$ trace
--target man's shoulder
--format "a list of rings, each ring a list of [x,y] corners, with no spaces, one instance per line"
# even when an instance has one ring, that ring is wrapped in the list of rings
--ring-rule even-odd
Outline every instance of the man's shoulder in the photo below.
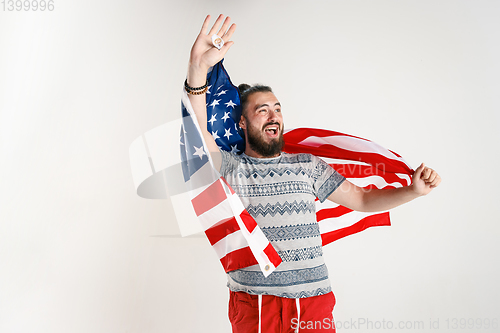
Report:
[[[241,162],[244,154],[239,154],[233,151],[227,151],[220,149],[221,154],[225,160],[232,161]]]
[[[282,152],[282,157],[284,161],[299,163],[307,163],[311,162],[316,158],[314,155],[307,153],[288,153]]]

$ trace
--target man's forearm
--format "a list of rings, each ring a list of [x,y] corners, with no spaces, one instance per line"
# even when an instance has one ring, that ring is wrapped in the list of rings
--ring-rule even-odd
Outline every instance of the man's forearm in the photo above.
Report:
[[[347,180],[342,183],[339,188],[332,193],[328,198],[330,200],[353,210],[365,212],[375,212],[388,210],[410,201],[420,196],[428,194],[431,190],[439,185],[441,181],[440,176],[432,169],[427,167],[422,163],[415,171],[412,177],[412,184],[404,187],[388,189],[372,189],[366,190],[353,184]]]
[[[219,171],[220,168],[220,157],[217,155],[213,155],[214,152],[219,152],[219,149],[213,137],[207,129],[207,118],[206,95],[205,93],[197,95],[193,94],[187,94],[191,104],[201,131],[206,143],[206,153],[210,152],[214,162],[214,164]],[[190,61],[187,77],[187,85],[194,88],[201,87],[206,84],[208,68],[198,66]]]
[[[361,211],[370,212],[383,211],[388,210],[403,204],[412,200],[420,196],[417,192],[415,192],[412,185],[406,187],[387,189],[373,189],[364,191]]]
[[[197,119],[202,131],[206,131],[207,116],[206,113],[206,95],[204,94],[196,95],[188,94],[191,103]],[[190,63],[187,76],[187,84],[192,87],[200,87],[205,85],[207,77],[207,69],[201,67]]]

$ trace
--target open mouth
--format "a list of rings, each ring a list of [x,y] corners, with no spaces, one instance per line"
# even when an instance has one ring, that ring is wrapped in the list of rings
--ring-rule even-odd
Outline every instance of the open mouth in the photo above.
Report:
[[[267,135],[271,137],[277,137],[279,132],[279,125],[275,124],[271,125],[268,125],[264,130]]]

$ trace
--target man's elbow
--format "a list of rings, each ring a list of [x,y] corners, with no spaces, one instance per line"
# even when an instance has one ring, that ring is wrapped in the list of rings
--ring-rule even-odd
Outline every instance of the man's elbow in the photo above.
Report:
[[[350,186],[347,191],[338,193],[334,192],[328,199],[331,201],[343,206],[354,211],[363,212],[370,212],[369,207],[367,203],[367,197],[366,193],[362,188],[355,186]]]

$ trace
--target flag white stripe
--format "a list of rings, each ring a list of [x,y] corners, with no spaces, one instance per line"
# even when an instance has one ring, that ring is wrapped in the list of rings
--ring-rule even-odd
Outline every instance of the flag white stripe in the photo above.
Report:
[[[228,219],[233,217],[233,211],[230,204],[226,199],[220,203],[204,213],[198,216],[200,222],[204,231],[206,230],[223,220]]]
[[[335,208],[339,206],[341,206],[340,205],[334,202],[329,200],[325,200],[322,204],[320,201],[316,201],[317,212],[318,211],[321,209],[328,208]]]
[[[236,214],[239,216],[245,209],[239,197],[235,194],[228,194],[226,191],[226,199],[221,202],[217,205],[208,210],[199,216],[199,219],[202,225],[203,230],[207,230],[214,225],[223,220],[231,218]],[[217,180],[221,183],[225,190],[229,191],[229,190],[224,182],[220,180]]]
[[[362,219],[369,216],[382,213],[387,211],[375,212],[377,213],[371,212],[363,212],[353,211],[342,215],[341,217],[325,219],[319,222],[319,229],[321,234],[341,229],[352,226],[358,222]]]
[[[245,208],[242,203],[240,198],[239,198],[237,194],[234,193],[229,196],[228,199],[230,201],[231,205],[233,208],[233,212],[239,216],[245,209]],[[225,184],[222,185],[226,186]]]
[[[376,153],[385,157],[389,159],[396,160],[401,162],[407,164],[403,159],[397,156],[388,150],[377,144],[373,142],[348,136],[338,135],[333,136],[321,137],[316,136],[312,136],[303,140],[298,144],[314,147],[318,147],[325,144],[333,145],[339,148],[355,152],[362,153]]]
[[[219,258],[220,259],[233,251],[244,248],[249,246],[243,234],[242,230],[238,230],[226,236],[213,245],[214,248]],[[268,246],[268,242],[257,242],[255,243],[255,247],[261,252]],[[256,228],[252,234],[252,237],[259,239],[262,237],[257,237],[257,233],[263,233],[259,228]]]
[[[357,178],[347,178],[350,182],[357,186],[362,187],[368,186],[370,185],[374,185],[379,189],[386,187],[386,186],[401,187],[404,185],[399,182],[387,183],[384,178],[383,178],[379,176],[367,176],[369,177]]]
[[[232,252],[248,246],[248,244],[245,238],[240,230],[238,230],[226,236],[213,245],[213,247],[216,252],[219,259],[221,259],[227,255]]]
[[[253,246],[254,246],[257,251],[261,252],[265,251],[264,250],[269,244],[266,237],[263,232],[259,227],[255,227],[251,234],[251,239],[255,240],[252,245]]]
[[[349,164],[367,166],[371,166],[369,163],[365,163],[365,162],[349,160],[342,159],[338,159],[323,157],[319,157],[327,163],[330,164]]]
[[[395,173],[395,175],[402,179],[406,180],[406,184],[407,186],[411,184],[412,182],[410,176],[406,174],[399,173]]]

